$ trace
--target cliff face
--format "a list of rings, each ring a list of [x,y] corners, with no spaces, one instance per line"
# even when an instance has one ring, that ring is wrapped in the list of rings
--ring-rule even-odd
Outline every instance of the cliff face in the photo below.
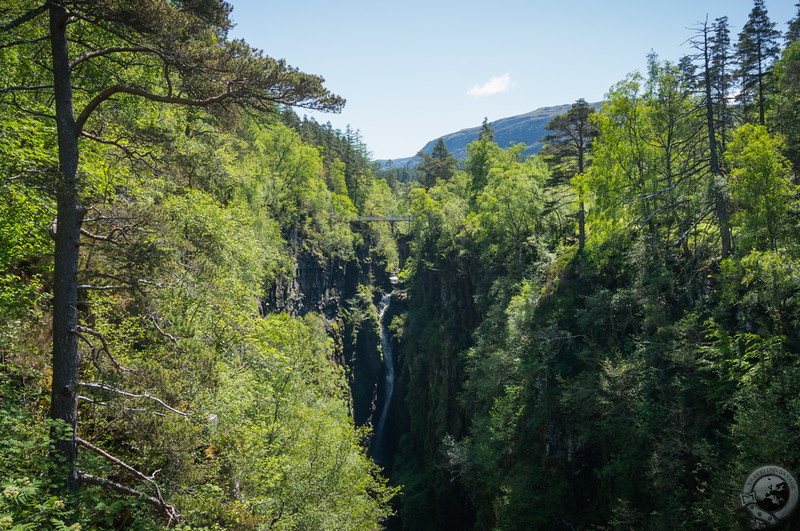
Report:
[[[465,379],[465,370],[462,353],[471,346],[471,332],[478,325],[479,317],[474,301],[476,290],[471,272],[475,265],[456,256],[434,258],[429,267],[418,267],[407,287],[408,291],[406,326],[399,354],[400,378],[395,390],[403,402],[398,404],[398,426],[399,440],[391,477],[398,483],[404,485],[416,495],[403,498],[400,513],[403,529],[470,529],[474,521],[474,509],[464,490],[442,463],[446,448],[444,442],[447,438],[462,439],[468,428],[464,411],[458,400]]]
[[[356,247],[354,257],[347,259],[336,256],[324,256],[305,247],[301,236],[294,232],[287,235],[287,240],[293,260],[293,272],[291,276],[280,277],[269,287],[262,303],[263,313],[285,312],[298,317],[312,311],[319,312],[331,322],[340,317],[344,302],[354,297],[357,293],[360,286],[378,287],[391,290],[390,275],[386,270],[382,259],[374,253],[370,233],[366,230],[360,233],[363,239],[362,243]]]
[[[358,426],[375,425],[379,381],[381,380],[382,362],[380,351],[380,328],[373,300],[366,295],[391,285],[382,261],[372,250],[369,231],[363,231],[363,244],[357,247],[353,258],[326,257],[305,248],[301,237],[295,233],[287,235],[294,265],[292,274],[278,279],[269,287],[262,303],[262,313],[285,312],[298,317],[316,311],[325,317],[329,331],[336,344],[338,361],[345,369],[351,393],[351,406],[354,420]]]

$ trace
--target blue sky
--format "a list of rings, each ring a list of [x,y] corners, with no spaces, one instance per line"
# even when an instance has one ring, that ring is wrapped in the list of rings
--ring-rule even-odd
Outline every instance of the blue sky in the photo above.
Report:
[[[570,103],[581,97],[589,101],[600,101],[611,86],[631,72],[644,69],[647,53],[654,51],[663,59],[675,60],[692,50],[684,42],[692,36],[692,28],[708,16],[709,21],[727,14],[734,42],[753,5],[752,0],[672,0],[665,2],[642,0],[514,0],[498,1],[408,0],[403,2],[374,0],[281,0],[228,0],[233,7],[232,17],[236,25],[231,34],[305,72],[324,76],[327,88],[348,100],[342,114],[321,114],[298,111],[342,130],[348,125],[358,130],[376,160],[413,156],[427,141],[464,128],[479,126],[484,117],[494,120],[527,112],[540,107]],[[787,22],[797,13],[796,0],[764,0],[771,19],[783,33]]]

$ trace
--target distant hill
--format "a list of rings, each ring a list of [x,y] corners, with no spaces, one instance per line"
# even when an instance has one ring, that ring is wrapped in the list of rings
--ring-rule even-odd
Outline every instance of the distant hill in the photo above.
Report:
[[[560,105],[540,108],[525,114],[504,118],[491,122],[491,126],[494,131],[495,139],[499,146],[505,148],[514,143],[524,143],[527,147],[525,154],[536,154],[541,148],[543,144],[538,140],[550,133],[544,128],[554,117],[566,113],[572,104]],[[481,126],[474,127],[441,136],[447,148],[454,157],[460,160],[467,159],[467,145],[477,139]],[[423,160],[419,157],[412,156],[392,160],[393,167],[416,166]],[[438,138],[428,142],[420,151],[430,155]],[[385,169],[388,160],[377,160]],[[601,103],[592,103],[592,107],[599,108]]]

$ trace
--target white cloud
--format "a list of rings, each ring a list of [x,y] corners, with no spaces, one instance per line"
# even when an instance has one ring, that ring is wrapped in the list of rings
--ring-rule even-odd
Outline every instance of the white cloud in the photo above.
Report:
[[[468,90],[467,94],[476,97],[489,96],[505,92],[514,85],[511,79],[510,71],[500,76],[493,77],[483,85],[475,85]]]

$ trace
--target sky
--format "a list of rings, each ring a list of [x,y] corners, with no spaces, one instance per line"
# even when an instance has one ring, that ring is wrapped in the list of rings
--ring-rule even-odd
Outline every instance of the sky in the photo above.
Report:
[[[753,6],[753,0],[544,0],[412,0],[398,1],[376,0],[229,0],[235,25],[229,36],[241,40],[307,73],[324,76],[326,88],[348,100],[340,114],[323,114],[300,109],[296,112],[343,130],[348,126],[358,131],[374,159],[392,159],[413,156],[429,141],[461,129],[480,126],[485,116],[490,122],[548,106],[572,103],[580,98],[593,102],[602,100],[610,87],[634,71],[644,71],[648,53],[654,51],[662,59],[675,61],[693,51],[687,42],[700,22],[727,15],[734,43]],[[797,12],[796,0],[764,0],[770,18],[782,33]]]

